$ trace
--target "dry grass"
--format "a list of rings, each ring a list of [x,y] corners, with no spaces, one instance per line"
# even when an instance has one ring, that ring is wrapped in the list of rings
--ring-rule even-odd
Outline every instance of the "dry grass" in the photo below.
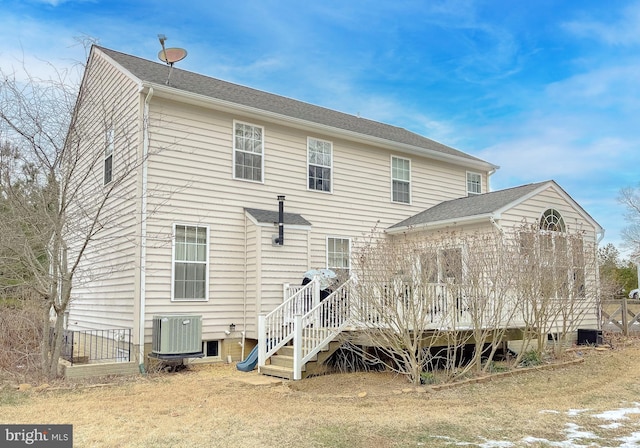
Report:
[[[609,410],[636,406],[640,396],[640,341],[635,339],[617,339],[610,350],[600,351],[588,347],[572,351],[573,355],[586,359],[583,363],[554,370],[542,370],[444,390],[414,389],[400,377],[378,373],[337,374],[268,386],[255,386],[242,381],[258,374],[237,372],[233,365],[195,366],[179,373],[130,378],[103,387],[72,385],[56,390],[17,392],[5,387],[0,398],[0,423],[70,423],[74,425],[74,447],[205,447],[232,446],[255,447],[361,447],[454,446],[457,442],[479,447],[485,441],[511,441],[514,446],[557,446],[539,440],[566,441],[572,424],[593,435],[579,441],[585,446],[618,446],[614,439],[630,435],[640,427],[640,412],[627,414],[617,427],[603,428],[604,421],[595,415]]]

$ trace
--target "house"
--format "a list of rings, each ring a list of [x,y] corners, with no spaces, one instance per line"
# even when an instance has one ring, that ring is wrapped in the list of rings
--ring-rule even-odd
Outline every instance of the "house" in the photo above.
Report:
[[[588,241],[596,242],[603,229],[553,180],[490,193],[490,178],[498,166],[407,130],[216,79],[94,45],[90,53],[74,119],[76,140],[82,166],[92,175],[83,177],[85,202],[98,203],[107,190],[111,195],[102,214],[101,229],[86,250],[86,265],[76,280],[68,322],[69,329],[131,328],[137,361],[142,363],[150,351],[153,315],[202,315],[202,345],[205,359],[238,360],[246,354],[240,342],[254,344],[259,338],[259,317],[283,304],[283,284],[300,285],[306,270],[322,268],[348,272],[356,241],[376,227],[392,235],[447,228],[466,229],[515,225],[525,220],[580,230]],[[595,315],[588,325],[596,326]]]

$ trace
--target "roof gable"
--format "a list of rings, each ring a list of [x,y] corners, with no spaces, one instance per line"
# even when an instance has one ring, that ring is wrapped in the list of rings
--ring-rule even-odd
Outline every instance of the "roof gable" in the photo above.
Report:
[[[423,211],[392,226],[388,230],[392,232],[402,231],[412,227],[421,227],[441,225],[458,221],[468,221],[495,218],[499,218],[500,214],[548,188],[554,189],[575,209],[598,230],[602,230],[599,224],[553,180],[543,182],[533,183],[488,193],[460,198],[443,202]]]
[[[478,158],[405,129],[333,110],[206,76],[173,67],[168,88],[219,100],[286,117],[333,128],[410,147],[420,151],[438,153],[470,163],[483,165],[487,170],[499,168],[498,167]],[[165,64],[155,62],[94,45],[93,49],[101,52],[110,58],[123,69],[143,83],[148,83],[159,87],[166,88],[170,68]]]

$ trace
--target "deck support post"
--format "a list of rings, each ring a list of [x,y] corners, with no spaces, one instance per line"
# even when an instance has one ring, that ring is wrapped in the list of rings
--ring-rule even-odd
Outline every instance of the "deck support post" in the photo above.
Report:
[[[302,315],[297,313],[294,317],[294,325],[293,348],[293,380],[302,380],[302,367],[301,363],[302,359]]]

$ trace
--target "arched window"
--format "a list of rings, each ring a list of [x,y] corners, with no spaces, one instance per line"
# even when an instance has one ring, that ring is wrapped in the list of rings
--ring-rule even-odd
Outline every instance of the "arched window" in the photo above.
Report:
[[[561,232],[565,232],[566,230],[565,224],[564,220],[561,215],[557,210],[551,209],[547,209],[543,214],[540,220],[540,229],[544,231]]]

